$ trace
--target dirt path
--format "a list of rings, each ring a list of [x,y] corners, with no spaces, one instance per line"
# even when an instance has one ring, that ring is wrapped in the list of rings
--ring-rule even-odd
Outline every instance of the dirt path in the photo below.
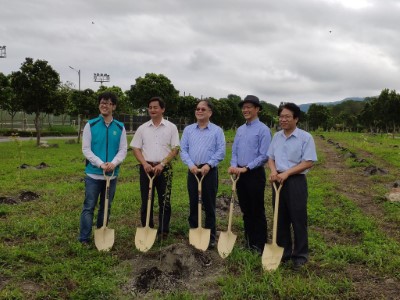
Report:
[[[331,174],[331,180],[337,184],[336,193],[343,195],[355,203],[361,210],[366,215],[373,218],[379,228],[389,237],[400,242],[399,225],[386,220],[384,211],[379,202],[378,196],[368,175],[365,174],[364,167],[348,168],[345,163],[345,153],[338,151],[337,146],[320,137],[316,137],[315,140],[318,150],[323,153],[325,159],[323,163],[320,167],[329,169]],[[400,282],[395,278],[385,277],[376,273],[376,271],[364,265],[358,265],[350,264],[344,271],[344,276],[351,278],[355,290],[354,299],[399,299],[399,286]],[[357,243],[361,237],[335,233],[321,228],[312,228],[322,234],[328,244],[348,244]],[[397,171],[383,160],[373,157],[374,161],[379,164],[379,168],[388,170],[389,173],[396,174]],[[364,151],[360,150],[356,157],[363,158],[372,158],[371,154]],[[388,185],[383,179],[379,184]],[[322,271],[317,268],[316,272]]]
[[[318,150],[324,154],[325,160],[323,167],[332,171],[332,180],[337,184],[337,192],[352,200],[366,215],[373,217],[379,227],[385,234],[399,242],[400,240],[399,224],[394,223],[386,220],[384,211],[379,204],[378,196],[368,175],[365,174],[364,167],[360,167],[350,168],[345,165],[345,152],[341,152],[337,150],[334,144],[329,143],[324,139],[316,136],[315,141]],[[397,170],[384,161],[374,157],[374,160],[379,164],[379,168],[390,171],[388,173],[396,174]],[[372,158],[371,154],[365,151],[360,151],[356,154],[358,158]],[[387,186],[391,184],[389,183],[379,183]]]

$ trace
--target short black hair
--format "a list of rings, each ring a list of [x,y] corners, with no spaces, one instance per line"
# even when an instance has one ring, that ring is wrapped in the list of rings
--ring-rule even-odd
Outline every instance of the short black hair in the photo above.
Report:
[[[289,102],[281,104],[278,110],[278,115],[279,117],[283,109],[287,109],[291,111],[293,114],[293,118],[300,118],[301,112],[300,108],[296,104]]]
[[[198,100],[197,105],[196,103],[196,108],[197,106],[200,102],[205,102],[208,107],[212,112],[213,110],[214,105],[212,103],[210,99],[206,98],[204,99],[202,99]]]
[[[147,106],[149,106],[151,102],[156,101],[158,102],[160,107],[163,109],[165,108],[165,102],[161,97],[157,96],[154,97],[151,98],[151,100],[150,98],[147,104]]]
[[[102,99],[107,100],[111,100],[111,101],[115,106],[117,103],[117,97],[114,93],[108,91],[101,93],[98,97],[98,102],[99,104]]]

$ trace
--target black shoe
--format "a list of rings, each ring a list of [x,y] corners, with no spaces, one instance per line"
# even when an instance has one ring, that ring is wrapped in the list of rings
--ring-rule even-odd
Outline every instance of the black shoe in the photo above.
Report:
[[[261,248],[255,245],[252,245],[250,248],[251,252],[252,250],[253,252],[259,254],[257,255],[262,255],[263,251]]]
[[[91,247],[91,243],[88,241],[81,241],[80,243],[82,247],[86,248],[90,248]]]
[[[306,263],[307,262],[303,262],[295,261],[293,263],[293,270],[298,271],[299,271],[303,268]]]
[[[216,242],[214,241],[210,241],[208,246],[207,250],[211,250],[215,248],[216,246]]]

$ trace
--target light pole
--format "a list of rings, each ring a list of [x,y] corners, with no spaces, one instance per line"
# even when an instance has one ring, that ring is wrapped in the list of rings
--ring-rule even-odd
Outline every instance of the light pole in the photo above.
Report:
[[[4,45],[5,46],[0,46],[0,58],[6,58],[6,46]]]
[[[83,118],[82,114],[78,114],[78,134],[77,143],[81,142],[80,141],[83,119]],[[81,96],[80,89],[81,91],[80,83],[81,81],[80,70],[81,69],[77,70],[71,66],[68,67],[70,68],[78,73],[79,81],[79,86],[78,84],[79,92],[79,96],[78,94],[79,100],[81,100]]]
[[[105,73],[104,74],[102,73],[98,74],[100,73],[94,73],[94,82],[100,82],[102,86],[103,81],[104,82],[109,82],[110,80],[110,75],[109,75]]]
[[[79,83],[78,88],[79,86],[79,92],[80,90],[80,83],[81,81],[80,70],[77,70],[71,66],[68,67],[70,68],[78,73]]]

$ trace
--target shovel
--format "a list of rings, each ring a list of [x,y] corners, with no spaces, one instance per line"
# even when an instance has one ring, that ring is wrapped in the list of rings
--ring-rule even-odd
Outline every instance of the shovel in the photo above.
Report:
[[[226,232],[221,232],[220,235],[218,242],[218,250],[219,254],[222,258],[226,258],[231,252],[234,246],[237,237],[231,230],[232,218],[234,206],[234,202],[236,191],[236,184],[238,180],[240,175],[232,176],[233,175],[230,176],[232,183],[232,194],[231,198],[229,211],[228,228]]]
[[[278,215],[279,205],[279,194],[283,184],[281,183],[277,189],[275,182],[273,182],[273,186],[275,191],[275,207],[274,212],[273,231],[272,244],[268,245],[268,244],[265,245],[264,250],[262,256],[262,263],[264,271],[273,271],[277,269],[279,265],[284,252],[284,248],[279,246],[276,244],[277,228]]]
[[[208,247],[210,239],[210,234],[211,230],[209,229],[205,229],[201,227],[202,219],[201,220],[202,212],[202,182],[205,176],[203,174],[200,179],[198,175],[196,174],[195,176],[198,183],[198,227],[196,228],[191,228],[189,231],[189,243],[199,250],[205,251]],[[200,170],[197,171],[200,172]]]
[[[151,207],[152,191],[153,185],[153,181],[155,177],[154,173],[152,177],[147,173],[146,173],[149,179],[149,192],[148,196],[147,207],[146,222],[145,227],[141,228],[137,228],[135,238],[135,245],[138,250],[144,252],[146,252],[151,248],[155,241],[157,233],[157,229],[151,228],[149,227],[149,223]]]
[[[112,247],[114,243],[115,234],[114,233],[114,229],[111,229],[107,228],[108,210],[109,198],[109,194],[110,182],[111,178],[114,174],[114,170],[111,176],[107,176],[104,170],[103,172],[104,176],[106,180],[105,200],[104,205],[104,212],[103,225],[100,229],[95,229],[94,236],[96,248],[100,251],[109,251]]]

